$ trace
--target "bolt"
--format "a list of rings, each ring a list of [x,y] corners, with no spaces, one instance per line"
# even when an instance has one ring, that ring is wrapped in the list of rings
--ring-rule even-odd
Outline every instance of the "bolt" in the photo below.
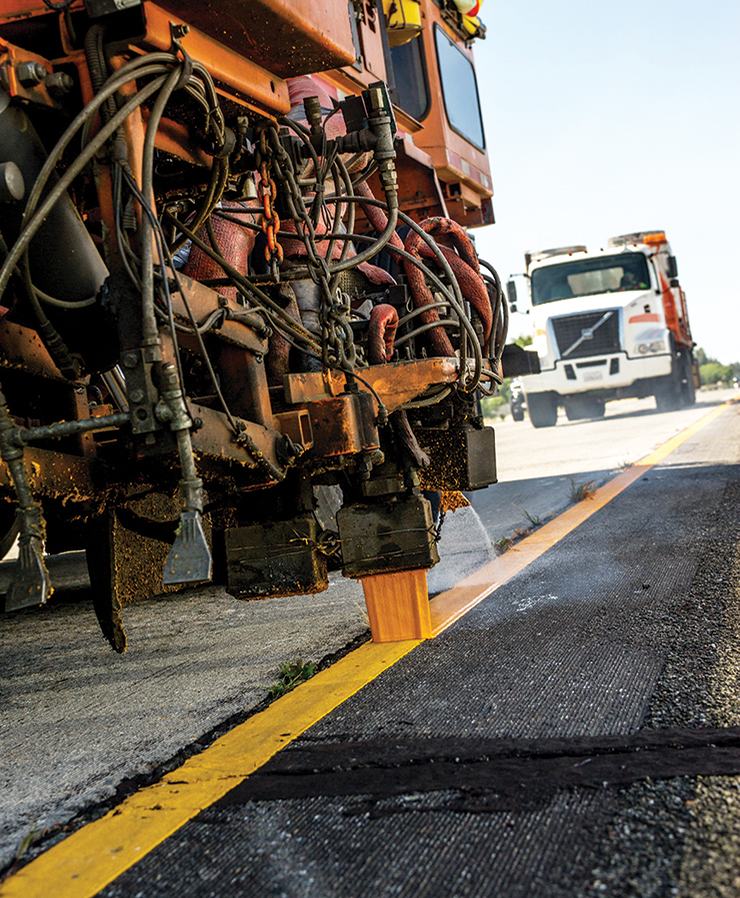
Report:
[[[63,72],[48,74],[44,79],[44,83],[50,95],[55,99],[59,99],[68,93],[75,84],[71,76]]]
[[[129,369],[136,368],[139,362],[139,355],[135,352],[128,352],[124,354],[122,361],[125,367]]]
[[[131,401],[135,403],[139,403],[143,401],[144,397],[144,392],[140,389],[135,389],[130,392],[129,397]]]
[[[368,91],[369,104],[372,111],[381,110],[383,109],[383,99],[381,91],[377,88],[374,88]]]
[[[32,87],[38,84],[44,80],[48,74],[46,69],[40,62],[34,61],[18,63],[16,67],[16,77],[21,84],[26,87]]]
[[[170,30],[171,36],[174,40],[178,40],[188,34],[191,28],[187,24],[181,23],[174,23],[170,22]]]

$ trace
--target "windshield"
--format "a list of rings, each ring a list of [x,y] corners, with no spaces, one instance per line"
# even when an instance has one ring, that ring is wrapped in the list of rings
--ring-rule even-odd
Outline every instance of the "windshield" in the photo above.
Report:
[[[482,150],[485,145],[475,72],[470,60],[443,31],[440,27],[435,26],[435,38],[440,76],[442,84],[445,108],[448,120],[452,128],[477,147]]]
[[[426,78],[422,40],[423,35],[419,34],[415,39],[396,47],[392,47],[390,52],[395,86],[391,93],[393,102],[409,115],[420,122],[429,112],[429,95]]]
[[[645,255],[631,252],[612,256],[603,256],[535,269],[531,277],[532,301],[534,305],[581,296],[632,290],[644,290],[649,288],[650,281]]]

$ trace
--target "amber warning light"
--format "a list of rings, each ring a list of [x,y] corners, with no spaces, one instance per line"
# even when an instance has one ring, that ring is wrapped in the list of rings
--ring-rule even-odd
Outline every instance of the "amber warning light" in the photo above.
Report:
[[[648,234],[643,237],[643,243],[647,245],[659,245],[667,243],[667,238],[664,232],[655,232],[657,233]]]

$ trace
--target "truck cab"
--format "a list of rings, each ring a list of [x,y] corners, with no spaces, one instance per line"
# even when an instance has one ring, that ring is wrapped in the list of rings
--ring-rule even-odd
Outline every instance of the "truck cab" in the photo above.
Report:
[[[558,406],[564,406],[568,420],[603,416],[607,400],[655,395],[658,410],[668,410],[695,402],[696,372],[685,297],[677,278],[677,264],[663,231],[649,231],[611,238],[607,247],[590,253],[585,246],[569,246],[525,255],[530,286],[533,348],[539,355],[541,374],[522,377],[530,418],[534,427],[552,426],[556,423]]]

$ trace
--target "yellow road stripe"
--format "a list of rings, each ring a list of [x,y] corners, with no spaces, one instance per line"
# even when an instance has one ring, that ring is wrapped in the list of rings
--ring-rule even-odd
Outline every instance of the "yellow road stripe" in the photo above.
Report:
[[[417,640],[397,643],[367,643],[216,741],[212,746],[151,786],[139,791],[100,819],[80,829],[10,877],[0,888],[3,898],[90,898],[144,857],[196,815],[223,796],[300,735],[421,643]],[[577,504],[449,591],[431,600],[433,632],[436,636],[579,525],[727,408],[726,404],[715,409],[595,492],[594,497]]]
[[[433,637],[438,635],[595,513],[691,437],[726,410],[730,402],[717,407],[600,488],[589,498],[581,501],[539,529],[450,589],[432,599],[430,606]]]
[[[217,740],[209,749],[193,757],[158,783],[139,791],[103,817],[74,833],[9,878],[0,888],[2,898],[89,898],[113,881],[196,815],[219,799],[307,729],[418,645],[417,640],[398,643],[366,644]]]

